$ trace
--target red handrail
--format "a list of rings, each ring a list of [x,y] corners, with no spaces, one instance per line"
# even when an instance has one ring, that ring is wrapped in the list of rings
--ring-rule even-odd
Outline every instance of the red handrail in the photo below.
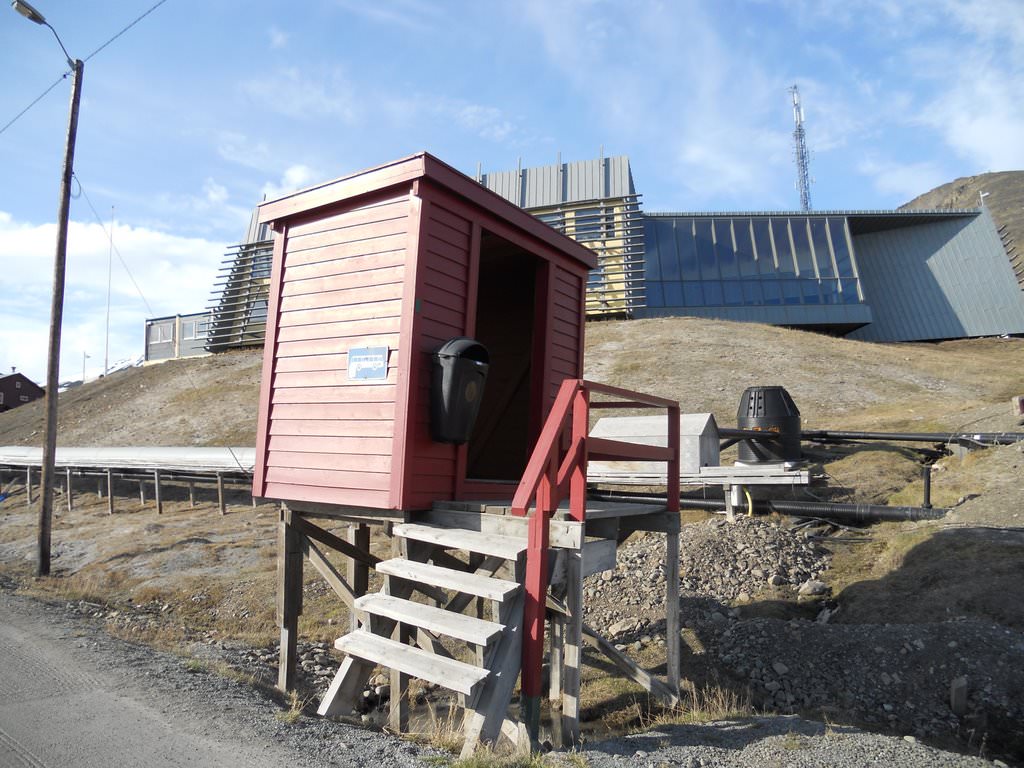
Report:
[[[668,510],[679,512],[679,407],[678,402],[579,379],[568,379],[563,381],[513,499],[511,514],[524,517],[533,509],[528,529],[522,657],[522,688],[525,708],[535,720],[539,713],[548,573],[550,519],[564,498],[569,497],[569,518],[579,522],[586,520],[586,479],[589,450],[592,444],[603,459],[630,459],[663,460],[667,462],[667,488]],[[667,448],[588,438],[590,408],[628,408],[663,408],[668,412]],[[614,401],[591,403],[591,393],[615,397]],[[536,723],[527,723],[533,732]]]

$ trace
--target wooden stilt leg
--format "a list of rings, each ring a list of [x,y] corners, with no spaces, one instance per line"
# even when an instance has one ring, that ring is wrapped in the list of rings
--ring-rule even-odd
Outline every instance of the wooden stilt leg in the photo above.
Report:
[[[670,690],[678,696],[681,670],[680,639],[679,580],[679,527],[678,514],[673,514],[675,521],[674,529],[666,534],[666,681]]]
[[[188,481],[188,491],[190,508],[195,508],[195,485],[194,481]]]
[[[157,512],[158,515],[162,513],[162,499],[160,479],[160,470],[156,468],[153,472],[154,476],[154,494]]]
[[[66,480],[67,510],[69,514],[73,512],[73,495],[72,474],[72,470],[69,466],[66,470]]]
[[[399,734],[408,732],[409,712],[409,698],[408,694],[409,676],[399,670],[392,668],[390,672],[390,686],[391,692],[389,714],[389,723],[392,730]],[[407,639],[407,629],[400,623],[395,626],[391,639],[404,643]]]
[[[368,590],[369,569],[366,563],[360,562],[353,558],[348,558],[348,581],[356,598],[365,595]],[[370,527],[363,523],[349,525],[348,540],[352,545],[365,552],[369,552],[370,544]],[[350,617],[350,623],[351,631],[356,631],[359,627],[359,622],[353,612]]]
[[[223,477],[221,473],[217,473],[217,480],[218,502],[220,514],[225,516],[226,512]]]
[[[32,502],[32,467],[26,467],[26,499],[27,507],[31,508]]]
[[[107,487],[108,509],[108,514],[113,515],[114,513],[113,475],[111,469],[106,470]]]
[[[145,507],[145,488],[144,481],[139,480],[139,489],[140,505]]]
[[[297,631],[298,619],[302,611],[302,596],[303,536],[292,526],[292,511],[282,508],[278,529],[278,564],[277,616],[280,632],[278,689],[286,692],[294,689],[297,662]]]
[[[581,677],[583,613],[583,590],[582,551],[569,551],[566,563],[566,574],[567,580],[566,607],[569,613],[564,622],[563,637],[561,736],[563,748],[571,748],[580,742],[579,714],[579,700]]]

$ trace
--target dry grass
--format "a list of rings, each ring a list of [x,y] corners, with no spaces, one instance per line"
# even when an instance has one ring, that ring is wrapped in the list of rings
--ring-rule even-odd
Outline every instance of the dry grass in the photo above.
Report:
[[[664,725],[687,724],[696,724],[749,717],[755,714],[748,691],[738,692],[730,688],[715,684],[709,684],[691,693],[689,700],[674,708],[664,710],[645,722],[645,727],[655,727]]]

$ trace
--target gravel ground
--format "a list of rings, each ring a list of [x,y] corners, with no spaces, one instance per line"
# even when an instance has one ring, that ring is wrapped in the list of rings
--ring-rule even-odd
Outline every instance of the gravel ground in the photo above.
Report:
[[[289,756],[289,763],[298,767],[438,765],[452,760],[451,756],[371,729],[313,717],[303,717],[290,726],[279,719],[283,706],[254,687],[201,669],[185,659],[113,638],[103,630],[103,616],[89,616],[88,604],[51,605],[20,597],[0,588],[0,609],[9,616],[14,612],[21,621],[45,622],[76,638],[75,648],[87,650],[91,666],[99,670],[116,670],[125,680],[122,695],[130,695],[134,688],[145,688],[152,699],[161,701],[161,708],[167,720],[209,718],[219,732],[230,732],[254,745],[263,744]],[[580,753],[586,765],[595,768],[610,766],[832,766],[846,768],[876,765],[907,767],[1007,765],[1006,763],[938,750],[917,741],[914,737],[883,736],[847,726],[827,725],[793,716],[774,716],[688,725],[663,726],[643,733],[585,744]],[[551,752],[546,759],[551,765],[579,765],[579,757]],[[235,657],[238,651],[222,653],[224,659]],[[211,646],[211,659],[218,647]]]

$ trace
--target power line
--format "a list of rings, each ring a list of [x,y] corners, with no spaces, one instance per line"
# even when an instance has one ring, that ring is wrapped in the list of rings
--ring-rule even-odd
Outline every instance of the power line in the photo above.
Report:
[[[113,36],[85,57],[84,61],[88,61],[95,56],[167,1],[168,0],[159,0],[155,4],[123,28]],[[29,104],[2,127],[0,127],[0,134],[2,134],[57,86],[70,74],[70,70],[68,70]]]
[[[156,315],[135,279],[122,256],[117,248],[113,243],[112,235],[107,230],[105,225],[84,188],[79,177],[75,173],[74,177],[78,184],[80,189],[81,195],[86,201],[96,220],[107,237],[112,251],[117,255],[120,262],[124,268],[151,317]]]

